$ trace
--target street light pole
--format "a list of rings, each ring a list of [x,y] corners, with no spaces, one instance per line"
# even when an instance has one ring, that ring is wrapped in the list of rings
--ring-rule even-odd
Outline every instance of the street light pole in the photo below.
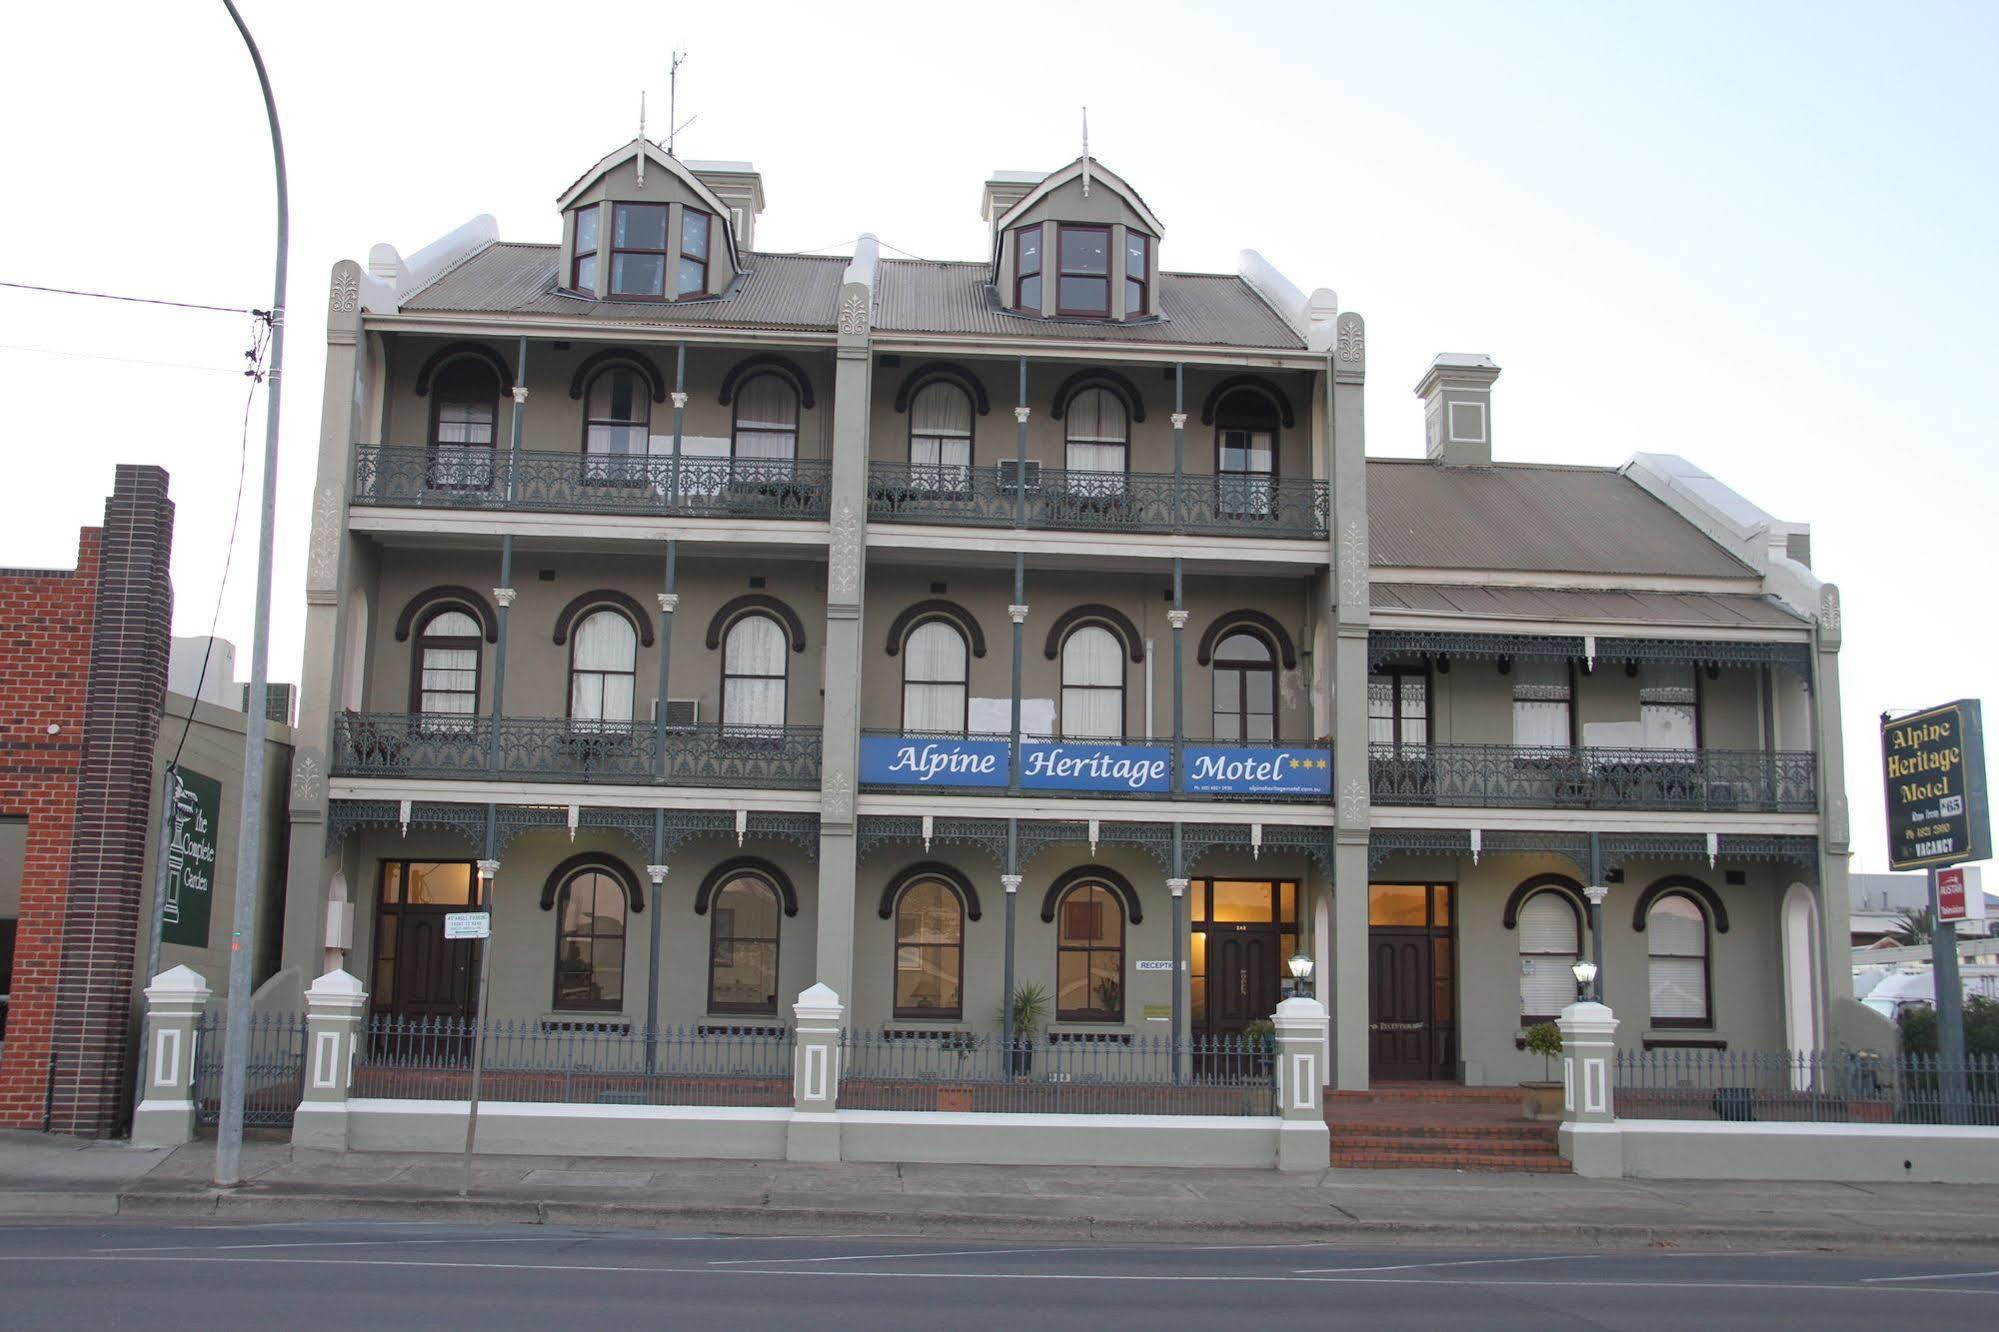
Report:
[[[213,1182],[221,1188],[239,1185],[249,1031],[251,969],[260,877],[270,614],[288,248],[288,192],[282,136],[270,80],[259,49],[232,0],[223,0],[255,67],[267,115],[275,169],[276,240],[262,487],[253,628],[240,808],[235,891],[230,950],[222,1091]]]

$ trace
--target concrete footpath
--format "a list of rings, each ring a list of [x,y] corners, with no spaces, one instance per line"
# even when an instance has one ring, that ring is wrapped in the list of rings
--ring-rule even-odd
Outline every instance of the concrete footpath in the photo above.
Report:
[[[931,1236],[1227,1243],[1343,1242],[1374,1244],[1399,1237],[1442,1243],[1811,1249],[1999,1255],[1999,1185],[1616,1181],[1549,1175],[1341,1169],[1301,1175],[1232,1170],[1135,1168],[1088,1169],[478,1156],[471,1195],[461,1200],[459,1157],[427,1154],[353,1154],[298,1150],[283,1142],[246,1143],[243,1186],[226,1192],[210,1188],[214,1145],[202,1141],[169,1151],[0,1131],[0,1216],[300,1220],[336,1217],[640,1228],[701,1233]]]

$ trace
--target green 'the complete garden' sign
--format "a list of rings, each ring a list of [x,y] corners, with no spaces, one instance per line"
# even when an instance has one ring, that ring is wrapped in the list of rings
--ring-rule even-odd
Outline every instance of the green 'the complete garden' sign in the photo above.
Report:
[[[169,837],[161,914],[163,943],[203,948],[208,944],[214,874],[217,854],[221,784],[216,780],[177,766],[170,769]]]

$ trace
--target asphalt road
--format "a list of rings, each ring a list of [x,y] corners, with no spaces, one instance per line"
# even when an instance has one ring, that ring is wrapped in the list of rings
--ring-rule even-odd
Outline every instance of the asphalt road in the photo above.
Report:
[[[1429,1327],[1448,1317],[1482,1328],[1676,1328],[1748,1324],[1814,1329],[1987,1325],[1999,1288],[1999,1264],[1918,1257],[1861,1258],[1801,1252],[1585,1251],[1402,1247],[957,1244],[879,1236],[757,1238],[373,1222],[267,1224],[8,1224],[0,1227],[0,1328],[421,1328],[676,1327],[881,1329],[1162,1327],[1194,1325]]]

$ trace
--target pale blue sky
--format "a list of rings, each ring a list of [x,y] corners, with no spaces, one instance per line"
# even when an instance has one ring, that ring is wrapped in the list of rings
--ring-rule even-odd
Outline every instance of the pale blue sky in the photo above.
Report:
[[[1258,248],[1303,287],[1330,286],[1371,321],[1370,452],[1420,451],[1414,381],[1435,351],[1488,351],[1504,368],[1493,419],[1500,458],[1616,464],[1635,451],[1680,452],[1779,517],[1813,523],[1817,566],[1847,593],[1846,717],[1857,868],[1882,867],[1875,713],[1967,695],[1999,697],[1989,551],[1995,494],[1992,335],[1999,5],[1811,4],[1068,5],[1044,8],[761,4],[753,9],[581,1],[545,6],[358,1],[335,7],[242,0],[278,85],[293,171],[294,259],[273,674],[296,678],[328,265],[386,239],[408,252],[479,211],[495,212],[509,238],[554,239],[554,197],[580,170],[633,132],[641,86],[663,131],[666,51],[685,44],[683,155],[752,159],[767,178],[766,248],[828,247],[865,230],[928,258],[979,254],[978,186],[991,168],[1053,168],[1078,152],[1078,106],[1090,105],[1093,152],[1138,187],[1168,226],[1161,257],[1170,268],[1232,271],[1239,248]],[[0,278],[247,305],[268,301],[269,164],[254,82],[220,3],[124,3],[14,12],[0,56],[0,166],[14,206],[0,217]],[[13,484],[0,493],[0,565],[69,564],[77,525],[96,520],[114,461],[160,461],[175,476],[177,632],[206,630],[234,491],[245,321],[0,292],[0,392],[14,411]],[[250,570],[247,527],[220,632],[247,644]],[[55,352],[175,363],[146,367]]]

